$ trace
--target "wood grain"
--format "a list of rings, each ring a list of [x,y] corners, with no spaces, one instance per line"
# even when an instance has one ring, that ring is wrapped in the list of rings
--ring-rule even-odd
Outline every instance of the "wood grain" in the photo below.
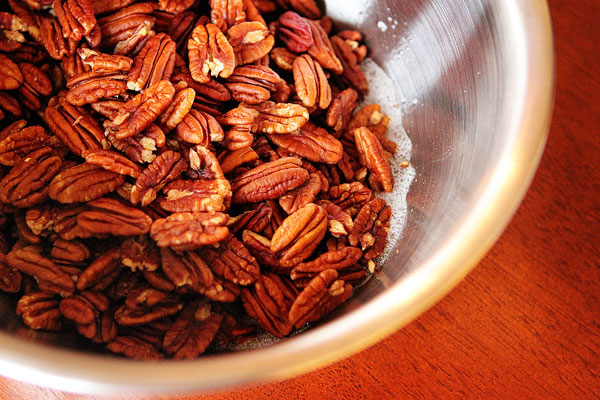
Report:
[[[555,113],[546,151],[533,184],[517,214],[498,242],[475,270],[452,292],[427,313],[391,337],[352,357],[320,370],[281,383],[252,386],[231,391],[211,394],[167,397],[139,397],[123,393],[122,399],[228,400],[246,398],[307,399],[490,398],[588,399],[600,397],[600,258],[597,246],[600,241],[600,170],[598,164],[600,149],[600,75],[598,70],[600,49],[600,2],[596,0],[574,2],[567,0],[550,0],[557,50],[557,83]],[[0,378],[0,398],[47,399],[92,399],[96,397],[67,394]]]

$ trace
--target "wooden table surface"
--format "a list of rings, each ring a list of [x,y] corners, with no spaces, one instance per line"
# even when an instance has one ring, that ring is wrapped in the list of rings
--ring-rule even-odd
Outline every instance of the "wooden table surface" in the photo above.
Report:
[[[600,259],[597,247],[600,243],[600,78],[600,0],[550,0],[557,50],[557,85],[554,117],[546,150],[533,184],[517,214],[498,242],[470,275],[442,301],[415,321],[387,339],[352,357],[317,371],[279,383],[258,385],[207,395],[159,397],[153,399],[204,400],[257,398],[282,399],[381,399],[424,398],[591,399],[600,397]],[[92,399],[96,397],[68,394],[0,378],[0,399]],[[150,399],[124,394],[123,399]]]

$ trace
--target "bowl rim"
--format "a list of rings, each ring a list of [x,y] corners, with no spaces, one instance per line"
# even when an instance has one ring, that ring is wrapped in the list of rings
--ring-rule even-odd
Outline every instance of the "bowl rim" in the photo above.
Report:
[[[0,331],[0,373],[13,379],[72,392],[118,394],[125,391],[141,393],[176,392],[234,386],[253,381],[264,381],[289,377],[318,368],[355,353],[384,338],[416,318],[459,283],[484,255],[498,238],[516,211],[530,185],[542,155],[550,124],[554,85],[554,51],[549,10],[545,0],[501,1],[510,16],[510,27],[507,31],[516,50],[511,56],[525,67],[518,72],[511,88],[515,94],[514,108],[519,111],[507,122],[511,139],[505,145],[488,181],[468,217],[461,223],[436,252],[423,262],[419,268],[356,310],[303,334],[261,349],[201,357],[197,360],[148,362],[128,360],[58,348],[17,338]]]

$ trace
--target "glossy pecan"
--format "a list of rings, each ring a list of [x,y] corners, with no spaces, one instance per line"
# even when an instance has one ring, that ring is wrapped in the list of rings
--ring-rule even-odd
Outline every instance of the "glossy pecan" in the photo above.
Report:
[[[264,273],[252,287],[247,287],[242,289],[241,297],[244,308],[249,315],[258,322],[261,327],[277,337],[282,337],[286,336],[291,332],[293,325],[288,318],[290,308],[299,293],[294,287],[286,278],[270,273]]]
[[[292,68],[296,92],[298,96],[306,107],[312,107],[317,106],[322,109],[326,109],[329,105],[331,101],[331,89],[327,78],[320,65],[314,61],[312,57],[307,53],[295,58]]]
[[[245,229],[249,229],[260,233],[270,222],[273,211],[267,203],[261,203],[253,209],[231,218],[228,222],[229,229],[232,234],[235,234],[239,231]]]
[[[115,149],[127,155],[131,160],[141,164],[146,163],[150,163],[155,160],[156,156],[155,152],[166,145],[166,137],[163,131],[155,124],[151,124],[145,131],[132,137],[121,140],[116,138],[113,133],[109,133],[107,137]]]
[[[84,80],[70,87],[66,95],[66,100],[70,103],[77,106],[93,103],[101,99],[106,98],[106,99],[125,94],[127,91],[127,82],[126,84],[127,75],[118,73],[116,74],[101,76]]]
[[[348,238],[350,245],[355,246],[360,246],[364,252],[364,258],[371,261],[382,253],[387,243],[387,237],[390,226],[391,209],[382,198],[374,198],[362,207],[354,221],[354,228]]]
[[[130,36],[116,43],[114,50],[114,54],[119,55],[125,55],[133,57],[139,53],[147,41],[155,35],[150,22],[146,21],[137,26]]]
[[[290,271],[290,277],[296,286],[300,287],[304,287],[316,276],[320,273],[328,269],[336,270],[339,274],[338,278],[348,282],[354,282],[358,281],[366,276],[367,271],[357,264],[362,255],[362,251],[358,248],[354,247],[344,247],[337,250],[333,250],[322,254],[313,261],[300,263]]]
[[[24,105],[28,108],[35,111],[41,109],[42,105],[40,97],[45,96],[49,96],[52,92],[52,84],[49,78],[43,71],[32,64],[27,62],[20,62],[18,65],[23,75],[23,82],[19,89],[19,92]]]
[[[113,54],[102,53],[92,49],[81,47],[77,50],[77,54],[81,60],[82,64],[88,67],[91,72],[95,74],[106,74],[106,75],[119,72],[123,73],[129,71],[134,61],[130,58],[125,56]],[[78,74],[73,77],[74,81],[71,86],[79,79],[84,80],[86,76],[80,76],[84,74]],[[90,78],[95,75],[90,74]],[[65,62],[63,59],[63,66]]]
[[[393,191],[394,181],[389,159],[386,156],[379,140],[367,127],[361,127],[354,131],[355,139],[361,165],[366,166],[375,179],[377,189],[382,188],[385,192],[389,192]]]
[[[243,105],[243,107],[251,110],[254,116],[254,120],[252,127],[252,132],[269,133],[273,133],[284,134],[293,132],[299,129],[307,123],[309,118],[309,114],[307,109],[299,105],[290,103],[277,103],[270,101],[266,101],[258,105]]]
[[[352,295],[353,291],[352,286],[339,279],[337,271],[329,269],[322,272],[311,280],[295,300],[290,309],[288,316],[290,322],[299,329],[307,323],[316,321],[332,311],[347,300]]]
[[[278,47],[273,49],[270,53],[270,57],[273,62],[280,68],[285,71],[292,71],[294,61],[297,55],[293,53],[286,48],[282,47]]]
[[[46,132],[41,126],[35,126],[25,127],[26,121],[20,120],[8,126],[0,135],[0,164],[8,166],[14,166],[15,162],[30,153],[43,147],[51,145],[51,139]]]
[[[37,37],[38,41],[42,43],[48,53],[53,59],[60,60],[74,53],[76,49],[77,42],[71,38],[64,38],[62,34],[62,29],[57,18],[44,16],[38,19],[39,22],[34,25],[38,32],[37,34],[33,33],[31,28],[29,32],[32,36]]]
[[[300,130],[286,135],[272,134],[268,135],[269,139],[274,143],[292,154],[301,156],[311,161],[332,164],[336,164],[342,159],[343,151],[343,147],[341,143],[324,129],[317,126],[311,123],[307,123]]]
[[[248,147],[252,144],[253,138],[251,131],[254,120],[254,111],[241,106],[230,110],[219,118],[219,122],[224,126],[229,127],[225,134],[224,141],[224,145],[228,150],[233,151],[243,149]]]
[[[34,291],[26,294],[19,299],[16,310],[17,314],[21,316],[25,325],[32,329],[39,330],[58,331],[62,328],[61,314],[59,310],[59,301],[54,295],[38,291]]]
[[[93,116],[84,108],[72,105],[62,96],[58,96],[50,100],[50,101],[44,113],[44,119],[51,131],[59,138],[61,142],[77,155],[81,155],[85,150],[98,149],[107,149],[109,145],[100,126]]]
[[[330,70],[337,74],[341,74],[343,71],[343,67],[340,61],[336,55],[329,38],[324,30],[317,21],[307,19],[306,20],[310,27],[314,41],[312,45],[309,47],[308,52],[322,67]]]
[[[390,120],[389,116],[381,112],[381,106],[378,104],[370,104],[363,107],[356,112],[348,124],[345,134],[349,141],[354,142],[354,132],[357,128],[364,127],[368,128],[372,133],[376,135],[383,148],[390,153],[395,153],[397,145],[385,136]]]
[[[183,12],[193,6],[195,0],[159,0],[159,9],[167,12],[173,14],[178,14]]]
[[[187,168],[187,164],[180,154],[169,150],[167,150],[160,155],[141,173],[131,191],[131,200],[133,204],[141,203],[144,206],[152,202],[156,197],[158,192],[168,183],[176,179]]]
[[[86,230],[95,234],[111,234],[117,236],[131,236],[143,234],[148,232],[152,223],[152,218],[139,209],[127,206],[117,200],[106,198],[98,198],[87,203],[89,209],[80,213],[77,217],[77,224]]]
[[[20,69],[11,59],[4,55],[0,53],[0,90],[10,90],[17,89],[23,82],[23,76]]]
[[[229,232],[225,225],[228,219],[228,215],[218,212],[199,212],[195,213],[175,213],[164,219],[158,219],[153,222],[151,228],[151,236],[157,243],[158,247],[170,247],[176,250],[190,250],[205,245],[218,243],[226,238]]]
[[[53,155],[54,151],[49,147],[43,147],[30,153],[24,158],[17,162],[11,170],[0,182],[0,200],[5,203],[9,203],[17,207],[30,207],[46,200],[49,193],[48,184],[55,176],[58,172],[61,166],[61,161],[60,157]]]
[[[160,248],[162,269],[170,281],[178,288],[189,288],[197,292],[202,292],[207,288],[214,284],[215,279],[211,270],[200,256],[196,253],[192,251],[185,251],[179,254],[168,248]]]
[[[237,203],[257,202],[268,199],[276,199],[286,192],[296,188],[304,183],[308,178],[309,174],[301,165],[300,159],[293,157],[286,157],[271,162],[265,163],[251,170],[236,177],[231,183],[233,195],[232,202]]]
[[[128,267],[133,271],[137,270],[148,271],[156,271],[160,266],[160,255],[159,250],[155,243],[146,235],[141,235],[141,236],[130,238],[122,242],[121,247],[121,262],[124,266]]]
[[[29,247],[9,252],[6,257],[6,260],[9,265],[25,274],[33,276],[41,290],[47,293],[54,294],[58,294],[64,297],[71,295],[75,289],[75,284],[71,276],[61,270],[55,263],[39,254],[37,251]]]
[[[134,4],[118,9],[118,11],[98,19],[98,24],[100,27],[102,39],[101,46],[105,48],[113,48],[117,43],[130,37],[140,25],[146,25],[150,30],[154,25],[155,19],[151,14],[155,8],[155,4],[147,2]]]
[[[222,32],[226,32],[229,27],[236,25],[246,20],[246,14],[244,10],[244,2],[241,0],[210,0],[211,15],[210,13],[211,22],[217,26]]]
[[[360,65],[360,61],[347,41],[336,35],[331,38],[331,43],[335,52],[343,67],[343,72],[342,76],[345,82],[363,95],[367,93],[368,89],[368,83],[365,75]]]
[[[5,92],[0,92],[0,109],[4,110],[10,114],[14,117],[21,117],[22,113],[22,109],[19,101],[12,96]]]
[[[204,84],[210,80],[210,76],[226,78],[230,76],[234,69],[236,62],[233,48],[225,36],[216,25],[210,23],[205,25],[197,25],[192,32],[192,36],[188,41],[188,49],[189,67],[192,78],[196,81]]]
[[[242,238],[245,245],[250,252],[257,260],[262,267],[265,267],[274,272],[281,273],[285,273],[289,272],[289,269],[280,267],[278,256],[270,250],[270,241],[269,239],[250,230],[244,230],[242,234]]]
[[[291,214],[310,203],[314,202],[316,200],[317,196],[321,190],[321,182],[320,178],[316,173],[312,173],[303,185],[286,193],[279,198],[279,203],[281,207],[287,214]]]
[[[86,150],[81,153],[81,156],[85,158],[86,163],[98,165],[105,169],[123,175],[127,175],[136,178],[140,175],[141,169],[138,165],[119,153],[110,150],[98,149],[92,149],[90,150]]]
[[[359,182],[354,182],[331,186],[329,189],[330,200],[352,216],[356,215],[362,206],[372,199],[373,195],[372,191]]]
[[[85,260],[90,257],[90,251],[86,245],[78,241],[73,240],[69,241],[58,237],[53,243],[50,255],[54,261],[77,263]]]
[[[136,0],[90,0],[94,11],[94,14],[99,15],[118,10],[122,8],[126,7]]]
[[[175,92],[173,85],[168,81],[162,80],[146,89],[144,92],[139,94],[124,104],[118,114],[114,117],[112,121],[105,121],[104,126],[112,131],[117,139],[125,139],[140,133],[156,120],[168,107],[173,99]]]
[[[84,202],[101,197],[108,193],[112,192],[123,184],[125,179],[124,176],[111,171],[106,170],[99,166],[87,163],[83,163],[65,169],[60,172],[53,178],[48,187],[48,193],[51,198],[61,203],[66,204],[77,202]]]
[[[113,248],[103,253],[97,258],[80,274],[76,283],[76,288],[80,291],[88,289],[103,290],[107,285],[105,287],[105,278],[110,276],[117,270],[120,265],[120,258],[121,254],[119,248]]]
[[[274,71],[268,67],[259,65],[238,66],[227,80],[226,85],[231,92],[234,100],[251,104],[257,104],[270,99],[273,94],[281,101],[286,101],[289,93],[289,89],[285,81]]]
[[[329,127],[333,128],[335,132],[340,132],[344,130],[352,117],[352,115],[357,106],[358,94],[353,88],[348,88],[337,94],[333,99],[327,111],[326,123]],[[335,136],[339,138],[340,133]]]
[[[133,61],[133,65],[129,71],[127,86],[130,90],[141,91],[150,87],[156,84],[162,80],[169,80],[173,72],[175,61],[175,43],[166,33],[159,33],[148,40],[142,49]]]
[[[327,212],[321,207],[313,203],[311,203],[298,210],[286,218],[273,235],[270,248],[272,252],[277,253],[280,257],[280,265],[283,267],[292,267],[308,258],[318,246],[324,237],[327,230]]]
[[[160,207],[171,212],[188,212],[211,211],[225,211],[227,207],[226,200],[231,198],[231,188],[229,182],[225,179],[215,179],[213,180],[179,180],[169,183],[163,190],[166,197],[159,200]]]
[[[193,177],[196,179],[200,179],[207,180],[224,178],[224,174],[214,153],[210,150],[203,146],[197,146],[190,149],[188,153],[188,160],[191,170],[194,171]]]
[[[308,18],[317,19],[321,17],[321,12],[315,0],[276,0],[280,7],[286,10],[291,9]]]
[[[283,42],[290,51],[298,53],[302,53],[307,51],[313,43],[313,38],[310,26],[303,17],[292,11],[287,11],[280,16],[278,20],[277,31],[278,38]]]
[[[328,200],[320,200],[316,203],[324,208],[325,208],[328,213],[328,229],[332,236],[337,237],[335,238],[346,236],[354,229],[354,225],[352,217],[339,206]]]
[[[175,129],[185,118],[192,108],[195,99],[196,91],[192,88],[188,88],[186,84],[182,85],[177,84],[175,87],[176,91],[172,103],[167,109],[159,118],[159,123],[167,130]]]
[[[163,354],[158,351],[154,345],[142,339],[132,336],[117,336],[105,346],[106,348],[114,353],[122,354],[129,358],[137,360],[158,360],[163,358]]]
[[[92,233],[84,229],[77,224],[77,215],[88,208],[82,205],[67,205],[58,207],[52,210],[51,218],[48,222],[48,225],[62,238],[66,240],[71,240],[77,238],[88,238],[92,236]],[[33,220],[31,223],[39,224],[44,219],[43,216],[41,220]],[[27,225],[30,225],[29,220]]]
[[[214,272],[219,275],[235,284],[245,286],[249,285],[256,281],[260,275],[260,269],[255,258],[249,252],[242,242],[233,236],[226,240],[221,242],[217,248],[212,248],[208,246],[202,249],[201,254]]]
[[[7,263],[5,254],[0,253],[0,290],[4,292],[13,293],[18,293],[21,289],[22,277],[21,273],[17,270],[13,268]]]
[[[274,36],[270,34],[269,30],[263,22],[254,21],[240,23],[229,28],[227,32],[227,37],[235,55],[235,61],[236,65],[240,65],[249,64],[257,61],[268,55],[274,45],[275,41]]]
[[[177,136],[183,141],[194,144],[200,144],[207,146],[214,141],[221,141],[224,137],[224,133],[222,128],[218,121],[211,115],[207,113],[198,110],[192,109],[183,119],[176,129]]]
[[[64,38],[69,38],[77,42],[81,40],[84,36],[88,36],[96,25],[96,19],[94,15],[94,10],[90,0],[55,0],[52,4],[52,8],[62,28],[62,34]]]

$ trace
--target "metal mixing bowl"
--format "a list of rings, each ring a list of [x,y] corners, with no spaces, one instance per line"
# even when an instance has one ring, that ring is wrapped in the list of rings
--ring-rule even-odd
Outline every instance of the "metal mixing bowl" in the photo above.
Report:
[[[419,315],[460,281],[496,240],[517,208],[531,180],[543,150],[550,118],[554,69],[550,20],[546,3],[542,0],[410,0],[394,1],[372,0],[333,0],[326,3],[328,14],[337,21],[355,27],[365,33],[372,57],[394,79],[399,105],[405,98],[404,125],[413,141],[412,163],[417,172],[408,197],[408,218],[403,237],[395,245],[395,252],[385,263],[380,279],[373,279],[329,322],[296,337],[261,349],[204,357],[194,361],[137,362],[85,351],[81,341],[55,343],[56,337],[36,334],[23,328],[14,312],[14,303],[4,299],[0,306],[0,373],[21,380],[72,391],[109,393],[130,390],[153,392],[221,387],[245,382],[284,377],[316,368],[360,350],[390,334]]]

